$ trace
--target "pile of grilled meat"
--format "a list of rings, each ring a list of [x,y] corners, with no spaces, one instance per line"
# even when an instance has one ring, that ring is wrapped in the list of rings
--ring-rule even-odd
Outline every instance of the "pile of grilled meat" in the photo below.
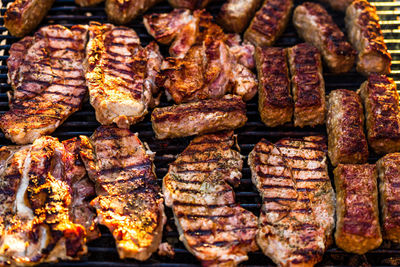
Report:
[[[279,266],[312,266],[321,261],[325,251],[335,241],[338,247],[350,253],[363,254],[380,246],[383,239],[400,243],[400,190],[400,119],[399,98],[394,81],[385,75],[390,73],[391,58],[384,42],[375,8],[365,0],[325,0],[321,2],[345,13],[347,36],[342,32],[322,5],[314,2],[305,2],[295,8],[292,0],[229,0],[224,4],[215,20],[204,8],[211,0],[168,0],[175,9],[170,12],[143,15],[143,22],[148,32],[156,40],[143,47],[135,31],[127,27],[95,22],[67,27],[56,25],[42,27],[32,36],[27,36],[12,45],[7,63],[9,81],[13,90],[8,92],[10,109],[0,117],[0,126],[6,137],[19,145],[3,146],[0,152],[0,265],[26,265],[78,259],[87,252],[86,243],[99,237],[98,223],[106,226],[113,235],[120,258],[133,258],[144,262],[159,248],[168,249],[168,244],[160,244],[165,221],[164,204],[172,210],[181,240],[189,251],[206,266],[235,266],[248,259],[248,253],[260,249]],[[241,183],[243,162],[233,130],[246,125],[246,103],[258,93],[260,118],[268,128],[287,124],[302,127],[326,124],[327,136],[288,137],[273,143],[262,138],[247,157],[253,183],[263,200],[259,218],[236,203],[234,189]],[[186,149],[176,156],[160,186],[155,175],[154,153],[128,128],[144,119],[150,108],[152,125],[157,139],[195,136]],[[23,37],[36,27],[55,1],[17,0],[8,7],[4,17],[6,26],[13,35]],[[62,141],[49,135],[72,114],[79,109],[88,96],[100,126],[91,136],[81,136]],[[110,20],[116,24],[125,24],[160,1],[156,0],[106,0],[105,7]],[[354,66],[367,79],[357,92],[344,89],[333,90],[326,97],[323,69],[336,74],[349,72]],[[272,47],[291,19],[299,35],[305,42],[288,48]],[[370,149],[383,157],[375,164],[367,164]],[[334,168],[335,194],[328,172],[328,156]],[[174,105],[158,107],[163,92]],[[103,0],[75,0],[81,6],[97,4]],[[169,46],[169,56],[163,57],[157,43]]]

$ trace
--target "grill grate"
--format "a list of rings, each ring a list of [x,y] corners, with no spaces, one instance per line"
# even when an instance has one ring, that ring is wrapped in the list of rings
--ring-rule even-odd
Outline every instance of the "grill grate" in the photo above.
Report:
[[[274,142],[283,137],[296,137],[319,134],[326,134],[324,126],[299,129],[289,125],[276,128],[267,128],[261,122],[257,108],[257,98],[247,103],[247,114],[249,119],[246,126],[236,131],[242,155],[247,156],[253,147],[262,137]],[[151,126],[149,114],[144,121],[132,127],[132,131],[138,132],[141,139],[149,144],[152,151],[156,152],[155,164],[159,181],[163,178],[167,171],[169,163],[173,161],[173,156],[181,152],[188,144],[191,138],[186,138],[160,141],[155,139]],[[400,81],[400,19],[400,1],[373,1],[377,7],[386,41],[393,58],[392,75],[398,85]],[[346,253],[335,247],[328,249],[321,265],[359,265],[363,264],[380,265],[400,265],[400,246],[395,247],[385,243],[378,249],[370,252],[363,256],[357,256]],[[56,0],[55,4],[41,25],[58,24],[69,26],[76,24],[85,24],[93,20],[103,22],[107,20],[104,10],[104,4],[94,7],[81,8],[75,5],[74,0]],[[100,227],[103,234],[101,238],[89,244],[89,253],[82,261],[74,262],[60,262],[57,266],[127,266],[138,265],[139,262],[132,260],[120,260],[118,256],[112,236],[106,228]],[[155,254],[147,261],[140,265],[159,265],[166,266],[189,265],[198,265],[199,263],[184,247],[178,238],[171,210],[166,208],[168,219],[164,232],[163,240],[168,242],[174,247],[176,255],[173,259],[161,257]],[[53,135],[63,140],[79,135],[90,135],[99,125],[95,118],[93,109],[89,103],[85,103],[82,109],[71,116]],[[8,110],[7,96],[6,92],[11,89],[7,82],[7,70],[6,61],[11,44],[19,39],[9,35],[5,27],[0,26],[0,115]],[[236,190],[236,199],[242,206],[258,215],[261,206],[258,194],[252,184],[250,170],[246,163],[243,170],[243,178],[240,186]],[[344,88],[356,90],[365,79],[353,70],[350,72],[339,76],[327,73],[324,74],[327,94],[334,89]],[[300,42],[293,25],[289,25],[282,37],[278,40],[276,46],[288,47]],[[250,266],[265,265],[273,265],[272,261],[260,252],[249,253],[249,260],[243,264]],[[140,19],[136,19],[130,25],[139,35],[143,44],[149,43],[152,39],[147,33]],[[168,12],[173,9],[164,2],[147,12]],[[337,24],[343,29],[344,25],[343,14],[329,10]],[[207,8],[213,15],[217,14],[221,5],[221,0],[219,0]],[[11,0],[2,0],[0,24],[4,24],[3,18],[5,7]],[[12,143],[0,132],[0,145],[7,145]],[[373,163],[379,158],[372,153],[369,160]],[[162,106],[167,105],[166,99],[162,98]],[[162,47],[163,55],[167,51],[166,47]],[[304,1],[295,0],[296,5]],[[330,167],[330,175],[332,178],[332,168]]]

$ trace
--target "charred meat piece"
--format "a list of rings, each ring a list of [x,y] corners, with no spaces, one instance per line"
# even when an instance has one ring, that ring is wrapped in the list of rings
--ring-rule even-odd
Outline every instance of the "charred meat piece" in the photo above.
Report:
[[[91,22],[89,29],[90,38],[86,49],[87,53],[86,80],[89,89],[90,101],[96,112],[96,118],[101,124],[106,125],[115,123],[121,128],[129,128],[129,126],[142,120],[147,113],[147,108],[154,103],[153,94],[157,94],[157,88],[155,85],[155,74],[159,69],[162,58],[159,52],[158,47],[155,43],[149,44],[146,48],[142,48],[137,34],[131,29],[124,27],[116,27],[110,24],[102,24]]]
[[[143,14],[145,12],[150,8],[162,0],[106,0],[105,7],[106,12],[109,20],[117,24],[126,24],[130,22],[139,15]]]
[[[192,10],[205,8],[209,3],[213,1],[214,0],[168,0],[169,4],[175,8],[181,8],[188,9]]]
[[[96,5],[97,4],[102,2],[105,0],[75,0],[75,3],[83,7]]]
[[[367,1],[365,0],[356,0],[347,8],[345,20],[348,36],[350,41],[358,52],[357,67],[357,71],[364,75],[368,75],[372,73],[386,74],[390,74],[391,57],[387,50],[387,47],[384,40],[379,22],[379,18],[376,12],[376,8]]]
[[[4,25],[12,35],[18,37],[22,37],[26,35],[35,29],[40,23],[52,6],[55,0],[14,0],[8,7],[4,15]]]
[[[326,123],[328,138],[328,154],[333,166],[337,166],[339,163],[346,164],[365,163],[368,158],[368,146],[364,130],[364,117],[363,108],[360,96],[356,92],[343,89],[331,91],[328,97],[327,103],[328,107]]]
[[[153,129],[158,139],[174,138],[227,130],[235,129],[243,126],[247,122],[246,111],[246,104],[242,101],[240,97],[226,94],[223,98],[217,99],[206,100],[195,102],[154,109],[151,118]]]
[[[359,92],[364,104],[368,142],[369,146],[378,154],[382,154],[400,151],[400,121],[399,96],[396,89],[396,85],[391,77],[390,79],[384,75],[379,75],[373,74],[360,87]]]
[[[395,243],[400,243],[400,192],[397,187],[400,183],[400,153],[392,153],[386,155],[380,159],[377,163],[379,178],[379,187],[381,211],[383,239],[389,240]]]
[[[350,253],[363,254],[380,246],[382,239],[379,221],[378,201],[377,180],[377,172],[375,164],[364,164],[360,165],[346,164],[340,164],[335,168],[334,173],[335,186],[337,194],[336,210],[337,224],[335,235],[336,246]]]
[[[287,25],[290,18],[290,14],[293,6],[293,0],[265,0],[260,10],[257,11],[249,26],[244,34],[244,39],[249,41],[253,43],[254,45],[263,47],[264,46],[272,46],[281,35],[284,31]]]
[[[133,258],[139,260],[146,260],[156,251],[161,241],[163,226],[166,220],[164,213],[163,201],[154,171],[153,158],[152,152],[138,139],[137,135],[126,129],[122,129],[112,126],[101,126],[94,133],[92,137],[81,136],[81,156],[84,162],[90,178],[95,182],[97,197],[91,202],[97,211],[99,223],[108,227],[115,239],[117,248],[120,258]]]
[[[52,25],[41,28],[33,37],[27,37],[12,45],[7,63],[9,70],[9,80],[14,91],[9,93],[10,103],[10,110],[0,117],[0,126],[6,137],[19,144],[31,143],[41,136],[51,133],[73,113],[79,110],[87,93],[83,68],[87,29],[83,26],[77,25],[69,29],[60,25]]]
[[[242,208],[235,201],[234,192],[230,184],[237,186],[240,182],[243,163],[240,153],[230,148],[235,144],[235,137],[232,132],[222,132],[215,134],[204,135],[195,138],[170,166],[167,174],[163,180],[163,191],[167,206],[172,207],[176,224],[180,235],[180,239],[188,250],[200,260],[204,266],[235,266],[248,259],[247,252],[258,250],[255,240],[257,225],[257,218],[250,212]]]
[[[306,43],[302,43],[288,49],[289,66],[292,77],[292,93],[295,105],[294,110],[294,125],[300,127],[309,126],[313,126],[324,123],[325,119],[325,85],[322,73],[322,68],[321,57],[318,49],[311,45]]]
[[[240,33],[244,31],[253,17],[255,13],[261,4],[261,0],[229,0],[223,4],[219,13],[217,19],[218,24],[222,26],[226,30],[230,32]]]
[[[346,12],[347,7],[355,0],[318,0],[321,2],[329,4],[334,10],[343,11],[341,12]]]
[[[259,83],[258,94],[258,107],[262,121],[269,127],[274,127],[291,121],[293,113],[293,100],[290,93],[290,85],[289,72],[287,60],[287,50],[282,48],[263,48],[257,47],[255,56],[257,65]]]
[[[264,254],[268,256],[279,266],[312,266],[321,261],[325,251],[332,241],[332,232],[334,228],[334,209],[335,195],[328,174],[326,159],[326,146],[324,137],[311,136],[300,139],[283,139],[274,144],[270,143],[263,139],[255,147],[249,156],[249,164],[252,174],[252,181],[262,196],[263,202],[261,213],[259,219],[259,228],[257,234],[257,242]]]
[[[356,54],[350,43],[348,43],[344,34],[334,22],[332,18],[324,8],[320,4],[308,2],[306,2],[298,6],[294,9],[293,22],[301,38],[318,48],[329,69],[334,73],[344,73],[349,71],[353,67]]]

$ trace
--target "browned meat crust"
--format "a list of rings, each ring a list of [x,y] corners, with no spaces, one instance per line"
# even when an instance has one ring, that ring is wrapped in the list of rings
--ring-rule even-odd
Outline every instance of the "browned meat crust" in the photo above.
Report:
[[[132,21],[134,18],[143,13],[156,4],[162,0],[106,0],[105,9],[109,20],[117,24],[126,24]]]
[[[232,132],[221,132],[221,133],[205,135],[194,138],[190,144],[177,158],[170,166],[168,173],[163,180],[163,190],[167,205],[173,208],[175,220],[180,236],[180,240],[184,242],[186,248],[200,260],[204,266],[235,266],[241,262],[247,260],[247,253],[258,249],[255,241],[257,218],[250,212],[242,208],[235,202],[234,191],[229,184],[237,186],[240,182],[243,163],[240,153],[232,149],[235,143],[235,137]]]
[[[102,2],[105,0],[75,0],[75,3],[83,7],[96,5],[97,4]]]
[[[325,251],[332,240],[332,232],[334,228],[334,207],[335,195],[328,174],[326,160],[326,146],[324,137],[311,136],[300,139],[293,139],[289,138],[278,141],[275,145],[263,139],[257,144],[249,155],[249,164],[252,174],[252,180],[263,198],[263,204],[259,221],[259,229],[257,233],[257,242],[265,254],[271,258],[278,266],[313,266],[321,260]]]
[[[181,8],[188,9],[192,10],[205,8],[209,3],[213,1],[214,0],[168,0],[169,3],[172,7],[177,8]]]
[[[398,190],[400,183],[400,153],[392,153],[384,156],[377,162],[377,166],[379,175],[379,187],[381,211],[382,225],[383,236],[385,240],[389,240],[396,243],[400,243],[400,191]]]
[[[226,30],[230,32],[240,33],[244,31],[253,17],[255,13],[261,4],[261,0],[229,0],[223,4],[219,13],[217,19],[218,24],[222,26]]]
[[[294,9],[293,22],[301,38],[317,47],[330,70],[334,73],[344,73],[349,71],[353,67],[356,54],[356,52],[347,41],[344,34],[334,22],[332,18],[324,8],[320,4],[308,2],[306,2],[298,6]]]
[[[365,134],[364,133],[364,117],[363,108],[360,96],[356,92],[342,89],[332,91],[329,95],[327,103],[328,107],[326,123],[328,138],[328,154],[333,166],[337,166],[339,163],[346,164],[365,163],[368,158],[368,146]]]
[[[151,118],[153,129],[158,139],[172,138],[188,136],[199,134],[235,129],[243,126],[247,122],[246,111],[246,105],[239,96],[225,95],[224,97],[217,99],[206,100],[184,104],[154,109]]]
[[[287,25],[290,18],[290,14],[293,6],[293,0],[265,0],[261,8],[255,15],[248,28],[244,34],[244,39],[249,41],[258,46],[272,46],[284,31]]]
[[[287,50],[282,48],[263,48],[257,47],[255,56],[258,73],[259,84],[258,93],[259,93],[258,100],[259,100],[258,107],[262,121],[269,127],[274,127],[291,121],[293,113],[293,100],[290,93],[290,85],[289,72],[287,60]]]
[[[396,85],[391,77],[390,79],[384,75],[379,75],[373,74],[360,86],[359,93],[363,101],[365,110],[368,141],[369,146],[378,154],[382,154],[400,151],[400,121],[399,96],[396,89]]]
[[[390,74],[391,57],[387,50],[387,47],[384,40],[379,22],[379,18],[376,12],[376,8],[367,1],[365,0],[356,0],[347,8],[345,20],[349,39],[358,52],[357,67],[357,71],[364,75],[368,75],[372,73],[386,74]]]
[[[289,66],[292,77],[292,93],[295,105],[294,112],[294,125],[300,127],[309,126],[313,126],[324,123],[325,119],[325,85],[322,73],[322,68],[321,57],[318,49],[311,45],[306,43],[302,43],[288,49]]]
[[[379,221],[377,181],[377,172],[375,164],[351,165],[353,164],[339,164],[334,171],[334,176],[336,191],[336,209],[337,225],[335,235],[336,246],[350,253],[363,254],[380,246],[382,239]]]
[[[347,7],[355,0],[319,0],[320,2],[327,3],[335,10],[342,11],[342,12],[346,12]]]
[[[22,37],[26,35],[35,29],[40,23],[52,6],[55,0],[14,0],[7,9],[4,15],[4,25],[9,31],[12,35],[18,37]]]

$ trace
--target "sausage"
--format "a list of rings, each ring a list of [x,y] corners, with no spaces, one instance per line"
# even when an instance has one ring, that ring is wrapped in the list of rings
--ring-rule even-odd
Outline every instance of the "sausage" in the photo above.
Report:
[[[326,122],[328,137],[328,154],[333,166],[337,166],[339,163],[346,164],[365,163],[368,158],[368,146],[364,130],[364,119],[363,108],[360,96],[356,92],[344,89],[331,91],[329,95],[327,104],[328,108]]]
[[[377,170],[375,164],[339,164],[334,171],[334,178],[336,190],[336,211],[337,223],[335,235],[336,246],[350,253],[363,254],[380,246],[382,238],[379,221],[377,181]]]
[[[332,18],[324,8],[320,4],[308,2],[306,2],[301,5],[297,6],[294,11],[293,20],[294,25],[300,37],[304,39],[307,42],[312,44],[318,48],[326,64],[332,73],[344,73],[349,71],[353,67],[355,59],[356,52],[352,47],[350,43],[348,43],[344,34],[334,22]]]

